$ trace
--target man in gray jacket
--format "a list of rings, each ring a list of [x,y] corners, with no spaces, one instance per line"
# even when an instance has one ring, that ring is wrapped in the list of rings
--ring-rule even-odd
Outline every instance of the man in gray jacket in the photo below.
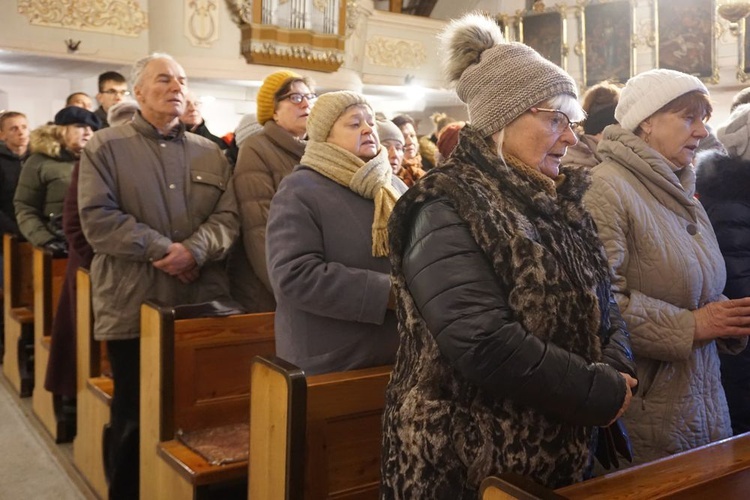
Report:
[[[90,141],[81,158],[78,197],[82,228],[95,253],[91,268],[93,310],[95,318],[94,337],[106,341],[115,385],[109,432],[105,440],[105,461],[111,498],[138,498],[139,342],[140,328],[139,307],[144,300],[155,299],[173,305],[204,302],[228,296],[228,282],[222,261],[238,233],[238,218],[230,167],[218,147],[206,139],[186,132],[178,117],[184,112],[187,81],[183,68],[167,54],[156,54],[137,61],[133,68],[132,86],[141,110],[131,123],[103,130]]]

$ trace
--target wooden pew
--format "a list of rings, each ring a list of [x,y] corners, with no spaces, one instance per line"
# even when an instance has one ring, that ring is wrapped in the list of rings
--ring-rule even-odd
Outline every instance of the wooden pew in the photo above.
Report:
[[[725,499],[746,498],[750,489],[750,432],[685,452],[555,490],[556,498],[571,499],[644,500],[670,498],[685,500],[714,498]],[[489,478],[483,482],[482,500],[513,497],[493,497],[497,489],[497,479]]]
[[[5,352],[2,372],[22,398],[31,396],[34,384],[33,347],[34,340],[33,321],[33,309],[32,244],[20,241],[15,235],[3,234],[4,256],[4,282],[3,286],[4,304],[4,336]]]
[[[306,377],[301,369],[279,358],[258,357],[253,362],[251,375],[250,466],[248,496],[252,499],[280,500],[290,498],[378,499],[380,475],[381,423],[385,400],[385,389],[393,367],[386,366]]]
[[[53,395],[44,388],[44,383],[50,354],[52,322],[64,284],[67,258],[53,258],[52,254],[36,246],[33,250],[34,328],[34,378],[35,382],[32,398],[32,407],[35,414],[57,443],[68,442],[72,441],[75,431],[73,427],[57,420],[53,400]]]
[[[247,442],[250,363],[253,356],[261,354],[270,355],[275,352],[273,313],[232,315],[223,317],[203,317],[207,312],[198,306],[169,307],[153,302],[142,305],[141,315],[140,498],[146,500],[167,498],[196,499],[211,496],[222,498],[228,493],[220,493],[223,486],[246,491],[247,459],[221,465],[212,465],[208,460],[175,437],[181,432],[188,434],[211,429],[214,433],[229,426],[243,428],[234,435],[242,436],[239,448],[243,451]]]
[[[77,431],[73,446],[73,462],[90,486],[100,498],[107,498],[108,494],[103,462],[103,429],[110,419],[110,409],[112,396],[114,391],[107,358],[105,343],[94,340],[93,333],[93,316],[91,306],[91,287],[89,271],[80,268],[77,272],[77,304],[76,311],[77,333]]]

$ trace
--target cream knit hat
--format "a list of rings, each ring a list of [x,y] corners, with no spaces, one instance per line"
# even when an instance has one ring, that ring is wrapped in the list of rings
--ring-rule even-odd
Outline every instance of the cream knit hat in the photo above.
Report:
[[[318,97],[308,117],[307,124],[307,132],[309,141],[325,142],[329,135],[332,127],[335,122],[348,107],[358,104],[365,105],[371,108],[363,95],[350,91],[338,91],[324,94]]]
[[[567,94],[577,99],[576,85],[573,79],[559,67],[544,58],[533,49],[523,44],[505,42],[499,27],[491,18],[478,14],[469,14],[451,23],[440,35],[443,51],[448,54],[445,66],[446,75],[449,81],[455,84],[458,97],[467,104],[471,126],[487,137],[500,130],[535,105],[562,94]]]
[[[621,126],[626,130],[635,131],[641,123],[671,101],[691,91],[698,91],[708,95],[708,91],[704,84],[696,77],[678,71],[666,69],[654,69],[639,74],[629,79],[621,93],[615,112],[615,117]]]
[[[273,117],[274,109],[274,96],[286,81],[291,78],[302,78],[301,75],[289,70],[280,70],[269,75],[265,78],[256,96],[257,110],[256,114],[258,123],[262,125]]]
[[[750,160],[750,104],[742,104],[734,109],[727,121],[716,130],[716,135],[731,157],[746,160]]]
[[[389,120],[379,120],[376,122],[378,138],[381,143],[387,140],[394,140],[399,141],[403,145],[405,141],[403,134],[396,124]]]

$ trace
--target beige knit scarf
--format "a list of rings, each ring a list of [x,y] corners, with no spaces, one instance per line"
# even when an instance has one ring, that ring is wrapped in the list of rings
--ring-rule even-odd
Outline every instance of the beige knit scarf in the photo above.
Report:
[[[301,164],[309,167],[317,172],[363,197],[374,201],[374,218],[372,226],[372,255],[376,257],[388,257],[388,240],[387,223],[394,206],[400,195],[391,185],[392,170],[389,163],[387,150],[381,147],[378,154],[367,163],[343,148],[327,142],[308,141],[304,154],[301,159]]]

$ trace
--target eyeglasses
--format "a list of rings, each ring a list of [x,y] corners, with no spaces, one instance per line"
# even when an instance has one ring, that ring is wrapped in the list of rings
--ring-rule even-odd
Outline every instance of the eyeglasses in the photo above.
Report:
[[[568,116],[560,110],[556,109],[533,107],[529,110],[533,113],[538,112],[544,112],[553,113],[555,117],[549,122],[554,133],[560,134],[564,133],[567,128],[572,128],[577,126],[579,122],[572,122]]]
[[[110,89],[109,90],[103,91],[101,93],[110,95],[111,96],[118,96],[116,95],[123,96],[128,96],[130,95],[130,91],[126,90],[122,90]]]
[[[294,104],[300,104],[305,98],[309,102],[311,102],[318,98],[315,93],[302,94],[303,93],[291,93],[280,97],[278,100],[281,101],[288,99],[290,101]]]

